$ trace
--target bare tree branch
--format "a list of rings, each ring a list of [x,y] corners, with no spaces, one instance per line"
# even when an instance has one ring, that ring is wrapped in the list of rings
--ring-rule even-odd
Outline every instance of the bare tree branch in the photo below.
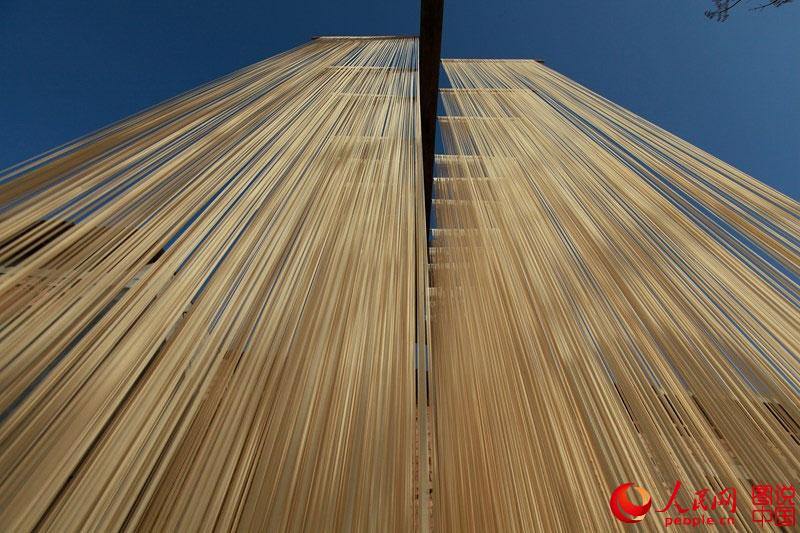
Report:
[[[729,16],[730,11],[739,4],[743,0],[712,0],[715,6],[715,9],[705,11],[705,16],[710,19],[714,19],[721,22],[726,20]],[[763,4],[749,9],[752,11],[761,10],[770,6],[778,7],[794,0],[771,0]]]

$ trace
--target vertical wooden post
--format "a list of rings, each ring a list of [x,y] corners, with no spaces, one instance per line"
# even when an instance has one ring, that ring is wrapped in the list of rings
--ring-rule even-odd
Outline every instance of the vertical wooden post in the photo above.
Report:
[[[443,19],[443,0],[421,0],[420,13],[419,68],[422,146],[423,154],[425,197],[425,212],[428,230],[430,227],[436,123],[438,95],[438,86],[441,57],[441,43]]]
[[[439,77],[441,58],[441,43],[443,19],[443,0],[421,0],[420,9],[419,68],[421,131],[424,189],[424,214],[426,222],[426,234],[419,245],[427,253],[427,236],[431,226],[431,212]],[[430,454],[431,444],[428,438],[428,408],[429,336],[429,329],[425,315],[429,312],[427,301],[427,254],[425,253],[424,270],[419,278],[425,282],[422,291],[422,300],[418,305],[418,340],[425,340],[418,345],[417,354],[417,403],[419,440],[418,473],[419,532],[426,533],[430,531],[430,501],[431,495]]]

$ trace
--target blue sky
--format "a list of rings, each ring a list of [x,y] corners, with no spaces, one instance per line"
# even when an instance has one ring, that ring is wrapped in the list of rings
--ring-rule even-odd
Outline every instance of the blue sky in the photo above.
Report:
[[[555,69],[749,173],[790,196],[800,200],[800,3],[754,13],[738,8],[726,23],[709,22],[703,15],[711,0],[570,0],[551,2],[531,0],[445,0],[444,57],[542,58]],[[308,40],[312,35],[357,34],[416,34],[418,30],[418,0],[359,0],[264,2],[236,0],[71,2],[0,0],[0,169],[16,163],[198,85]]]

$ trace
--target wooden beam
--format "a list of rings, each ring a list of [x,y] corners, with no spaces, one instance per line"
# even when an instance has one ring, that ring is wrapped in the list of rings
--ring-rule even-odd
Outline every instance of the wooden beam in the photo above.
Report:
[[[424,174],[426,223],[430,230],[431,203],[433,182],[433,174],[439,75],[441,59],[441,41],[443,21],[443,0],[421,0],[420,13],[420,31],[419,54],[421,125]]]

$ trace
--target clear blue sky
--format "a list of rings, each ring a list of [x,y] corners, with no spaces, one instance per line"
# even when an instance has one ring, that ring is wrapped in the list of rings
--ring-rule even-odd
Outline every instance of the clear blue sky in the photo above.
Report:
[[[794,198],[800,200],[800,3],[754,13],[738,8],[726,23],[709,22],[703,15],[711,0],[577,0],[565,1],[445,0],[444,57],[542,58],[555,69],[727,161]],[[363,0],[260,2],[241,0],[218,1],[113,0],[108,2],[20,0],[0,0],[0,169],[89,132],[188,89],[303,42],[313,35],[350,34],[416,34],[418,30],[418,0]]]

